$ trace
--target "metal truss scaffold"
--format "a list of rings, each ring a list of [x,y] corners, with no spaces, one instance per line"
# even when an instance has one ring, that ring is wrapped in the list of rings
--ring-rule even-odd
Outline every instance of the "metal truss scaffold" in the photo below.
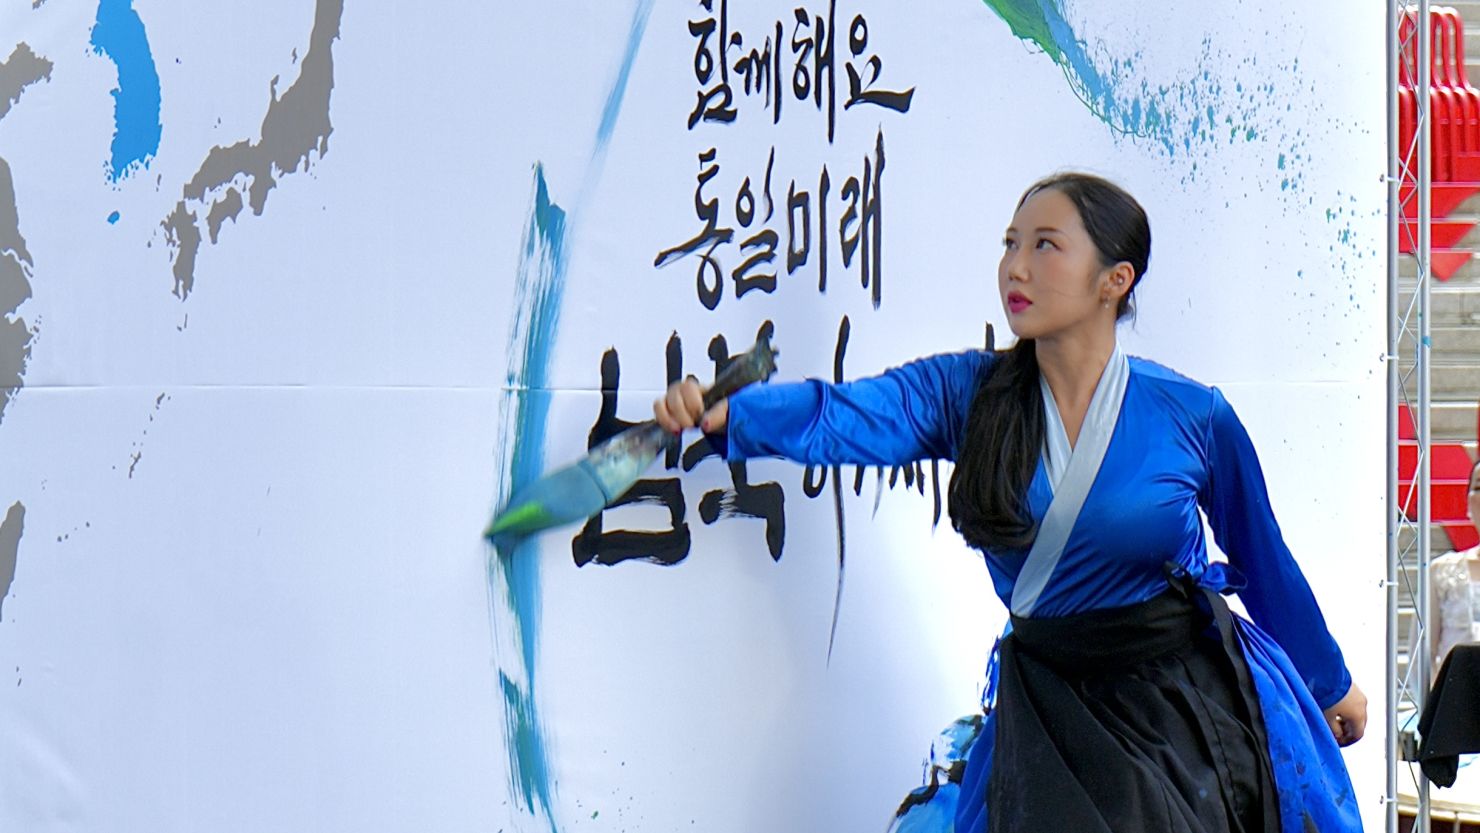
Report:
[[[1386,714],[1386,783],[1384,799],[1387,833],[1397,833],[1399,784],[1409,780],[1417,798],[1414,831],[1430,830],[1430,786],[1415,763],[1399,719],[1421,711],[1431,675],[1431,644],[1428,567],[1431,559],[1430,295],[1431,283],[1432,130],[1431,117],[1432,33],[1429,1],[1389,3],[1387,18],[1388,167],[1387,171],[1388,333],[1386,360],[1388,395],[1387,429]],[[1400,408],[1415,414],[1417,468],[1411,483],[1399,488]],[[1411,88],[1416,128],[1410,141],[1400,139],[1400,110],[1403,87]],[[1399,264],[1406,249],[1416,259],[1416,285],[1405,303]],[[1412,638],[1400,639],[1400,610],[1412,609]]]

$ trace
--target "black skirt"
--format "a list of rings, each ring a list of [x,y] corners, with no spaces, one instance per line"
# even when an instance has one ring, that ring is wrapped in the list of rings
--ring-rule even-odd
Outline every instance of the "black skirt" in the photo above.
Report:
[[[995,722],[995,747],[987,793],[991,832],[1022,833],[1039,830],[1090,833],[1189,831],[1196,833],[1256,833],[1280,830],[1278,801],[1258,699],[1225,600],[1182,579],[1166,593],[1141,604],[1054,619],[1013,619],[1013,632],[1002,642]]]

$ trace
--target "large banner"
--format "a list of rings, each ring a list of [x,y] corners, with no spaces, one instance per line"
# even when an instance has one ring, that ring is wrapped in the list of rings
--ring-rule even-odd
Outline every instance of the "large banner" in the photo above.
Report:
[[[1148,207],[1155,246],[1123,345],[1226,392],[1260,449],[1277,515],[1372,706],[1369,737],[1347,754],[1369,824],[1381,817],[1384,322],[1382,16],[1346,2],[1133,4],[1111,0],[693,0],[406,5],[290,0],[188,4],[151,0],[10,0],[0,19],[0,829],[34,831],[884,831],[904,795],[930,778],[932,742],[953,719],[981,711],[987,658],[1006,618],[981,559],[953,533],[944,505],[948,462],[887,469],[723,462],[697,433],[658,461],[616,508],[500,553],[480,533],[511,490],[641,419],[667,383],[691,374],[705,381],[763,333],[779,348],[780,379],[853,379],[928,354],[1011,342],[995,286],[1002,234],[1021,190],[1044,174],[1079,168],[1117,179]]]

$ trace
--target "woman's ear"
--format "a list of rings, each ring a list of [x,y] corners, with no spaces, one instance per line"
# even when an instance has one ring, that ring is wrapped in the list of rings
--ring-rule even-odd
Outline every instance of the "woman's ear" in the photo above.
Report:
[[[1134,270],[1130,263],[1122,261],[1106,270],[1102,294],[1109,302],[1116,303],[1131,291],[1135,278]]]

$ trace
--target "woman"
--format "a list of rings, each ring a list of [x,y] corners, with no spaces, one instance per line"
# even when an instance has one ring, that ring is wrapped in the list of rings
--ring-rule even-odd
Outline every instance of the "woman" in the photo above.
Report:
[[[1428,622],[1433,623],[1428,683],[1433,687],[1438,681],[1439,673],[1452,648],[1461,643],[1480,641],[1480,545],[1465,550],[1451,551],[1430,561]],[[1434,770],[1424,769],[1430,778],[1442,786],[1453,786],[1460,770],[1471,770],[1478,755],[1463,754],[1449,764],[1437,764]],[[1467,487],[1467,517],[1480,530],[1480,461],[1470,469]],[[1417,711],[1408,711],[1402,719],[1401,731],[1415,730],[1420,720]],[[1417,657],[1420,629],[1414,626],[1410,631],[1408,648],[1410,657]],[[1455,767],[1445,772],[1447,766]]]
[[[1253,445],[1222,394],[1120,350],[1114,333],[1150,260],[1150,232],[1144,211],[1129,194],[1104,179],[1072,172],[1037,182],[1021,198],[1005,238],[997,285],[1018,344],[1004,353],[971,352],[926,358],[852,384],[800,383],[749,388],[703,413],[700,388],[692,380],[675,384],[654,407],[657,420],[671,432],[697,425],[726,447],[728,459],[775,455],[806,463],[888,465],[924,458],[955,460],[948,505],[955,528],[985,556],[997,593],[1011,610],[1011,633],[1000,642],[996,703],[967,759],[955,831],[1360,831],[1357,807],[1337,745],[1355,742],[1365,730],[1366,705],[1274,520]],[[1199,511],[1204,512],[1230,564],[1209,564]],[[1255,623],[1231,616],[1219,593],[1237,591]]]
[[[1437,624],[1432,644],[1431,673],[1436,676],[1444,659],[1455,645],[1464,642],[1480,641],[1480,545],[1463,551],[1452,551],[1431,561],[1429,570],[1430,616]],[[1468,485],[1467,516],[1480,529],[1480,462],[1471,468]]]

